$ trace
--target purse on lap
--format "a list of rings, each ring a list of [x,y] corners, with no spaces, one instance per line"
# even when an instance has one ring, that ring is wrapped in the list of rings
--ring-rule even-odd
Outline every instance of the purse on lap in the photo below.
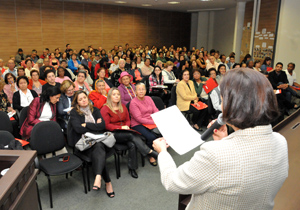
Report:
[[[109,132],[106,132],[102,134],[93,134],[89,132],[86,133],[82,135],[82,136],[76,144],[75,146],[78,150],[82,151],[86,150],[90,148],[98,142],[101,142],[110,148],[113,147],[116,141],[116,140],[114,137],[113,133]]]

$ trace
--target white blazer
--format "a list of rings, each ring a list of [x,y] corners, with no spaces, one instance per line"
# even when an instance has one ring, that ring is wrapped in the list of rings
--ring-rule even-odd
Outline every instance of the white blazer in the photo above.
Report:
[[[274,198],[288,175],[288,152],[286,139],[281,135],[272,131],[271,125],[266,125],[237,131],[225,138],[219,141],[212,141],[202,144],[199,151],[195,153],[191,160],[185,163],[177,168],[172,158],[168,152],[161,152],[158,157],[158,161],[161,174],[161,180],[163,185],[168,191],[183,194],[193,194],[187,209],[223,210],[228,209],[243,209],[247,210],[256,209],[264,210],[273,208],[274,204]]]

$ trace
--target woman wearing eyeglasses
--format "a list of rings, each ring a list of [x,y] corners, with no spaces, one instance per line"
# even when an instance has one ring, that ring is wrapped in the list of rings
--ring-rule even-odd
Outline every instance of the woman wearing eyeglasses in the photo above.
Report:
[[[68,80],[66,80],[62,82],[60,88],[62,94],[61,94],[59,102],[57,104],[58,118],[59,123],[63,129],[66,129],[69,118],[70,112],[72,109],[71,105],[73,98],[74,94],[75,86],[73,82]]]

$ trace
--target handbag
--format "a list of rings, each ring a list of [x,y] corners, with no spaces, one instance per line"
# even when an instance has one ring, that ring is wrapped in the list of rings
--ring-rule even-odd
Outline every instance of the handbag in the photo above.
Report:
[[[116,141],[116,140],[114,137],[113,133],[109,132],[106,132],[102,134],[93,134],[88,132],[82,135],[82,136],[75,145],[75,146],[78,150],[82,151],[86,150],[90,148],[98,142],[101,142],[110,148],[113,147]]]

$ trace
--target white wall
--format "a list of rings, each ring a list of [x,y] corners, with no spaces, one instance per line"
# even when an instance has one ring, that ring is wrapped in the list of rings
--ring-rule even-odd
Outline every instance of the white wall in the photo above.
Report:
[[[275,60],[274,64],[281,61],[284,65],[285,70],[287,65],[289,62],[295,62],[296,66],[295,70],[297,74],[297,82],[300,83],[300,58],[299,60],[300,52],[300,26],[299,21],[300,1],[296,0],[281,0],[280,16],[279,21],[277,39],[276,45]]]
[[[235,8],[231,8],[221,11],[217,11],[215,12],[214,23],[214,33],[213,44],[213,48],[219,51],[227,56],[232,52],[233,48],[234,32],[235,22],[236,8],[234,7]]]
[[[207,11],[195,13],[192,14],[191,23],[191,41],[190,47],[195,47],[199,49],[203,46],[208,51],[213,48],[228,56],[233,49],[234,32],[236,11],[235,7],[224,10],[220,11]]]

